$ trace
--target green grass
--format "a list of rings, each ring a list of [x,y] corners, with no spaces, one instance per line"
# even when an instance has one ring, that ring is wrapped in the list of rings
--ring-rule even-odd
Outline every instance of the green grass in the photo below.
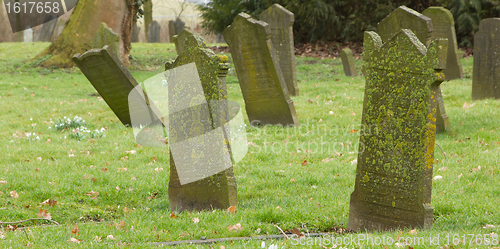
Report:
[[[66,248],[71,247],[85,247],[106,248],[126,244],[135,248],[148,248],[155,242],[196,239],[279,234],[278,226],[284,230],[299,228],[304,232],[325,232],[348,226],[349,199],[354,187],[359,132],[362,115],[364,77],[344,77],[340,59],[317,59],[297,57],[297,74],[300,96],[292,97],[301,123],[301,127],[291,128],[265,127],[261,128],[247,127],[250,153],[234,167],[238,185],[238,209],[233,215],[223,211],[208,211],[196,213],[179,213],[177,218],[170,218],[167,190],[169,174],[168,149],[139,147],[135,142],[131,129],[123,126],[83,75],[78,68],[66,69],[37,68],[38,61],[26,64],[28,60],[46,47],[49,43],[0,43],[0,137],[2,160],[0,166],[0,201],[0,221],[11,222],[37,217],[40,209],[46,210],[62,226],[50,226],[46,221],[31,221],[17,224],[29,228],[9,231],[5,224],[0,247]],[[444,178],[433,183],[434,224],[432,230],[419,230],[416,236],[407,230],[402,231],[402,237],[430,237],[440,235],[439,246],[444,246],[447,233],[451,244],[455,235],[500,233],[500,101],[491,100],[471,101],[472,58],[462,59],[466,78],[443,83],[442,88],[447,113],[450,118],[451,130],[436,137],[434,175],[440,175]],[[173,44],[133,44],[131,73],[140,82],[162,71],[164,62],[176,58]],[[61,132],[52,128],[56,119],[82,117],[90,129],[106,128],[104,138],[78,140],[70,137],[70,131]],[[229,98],[244,106],[233,65],[227,78]],[[223,242],[213,248],[260,248],[261,241]],[[266,241],[267,246],[273,243],[286,248],[303,248],[292,241]],[[56,206],[40,206],[46,199],[57,200]],[[227,227],[240,222],[243,230],[229,231]],[[39,140],[28,141],[26,133],[35,133]],[[395,239],[398,235],[396,231],[381,234]],[[208,248],[208,246],[179,246],[178,248]],[[68,242],[71,237],[82,240],[79,244]],[[459,245],[454,248],[472,248],[478,245]],[[71,233],[75,225],[80,229],[77,234]],[[412,246],[416,248],[429,248],[428,239],[425,246]],[[482,229],[487,224],[495,225],[495,228]],[[359,72],[363,61],[356,60]],[[466,101],[472,106],[466,109],[462,108]],[[11,197],[11,191],[15,191],[20,197]],[[100,193],[92,200],[92,191]],[[105,239],[111,234],[116,240]],[[192,218],[200,218],[196,225]],[[93,241],[97,235],[102,241]],[[361,248],[371,248],[364,243]]]

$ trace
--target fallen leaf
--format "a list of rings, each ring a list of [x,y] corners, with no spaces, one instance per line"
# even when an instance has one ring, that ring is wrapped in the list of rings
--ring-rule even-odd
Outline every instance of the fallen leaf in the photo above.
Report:
[[[90,191],[92,192],[87,192],[86,195],[87,195],[93,199],[93,200],[97,200],[97,196],[101,193],[94,191]]]
[[[433,177],[433,180],[442,180],[443,178],[443,177],[439,175],[435,175],[437,176]]]
[[[308,99],[306,100],[310,103],[314,103],[315,102],[310,99]]]
[[[238,230],[242,230],[241,224],[239,223],[238,223],[234,225],[233,226],[229,225],[227,227],[229,231]]]
[[[304,166],[307,166],[308,165],[308,161],[306,160],[305,160],[301,163],[303,167]]]
[[[232,214],[233,213],[236,211],[236,206],[230,206],[230,207],[226,209],[226,211]]]
[[[0,180],[0,184],[4,184],[8,182],[4,180]]]
[[[484,226],[483,229],[494,228],[496,227],[493,225],[488,224]]]
[[[358,132],[358,130],[354,129],[350,131],[350,133],[354,133]]]
[[[153,162],[157,162],[158,161],[156,157],[153,157],[152,160]]]
[[[72,237],[72,239],[71,237],[68,241],[72,243],[80,243],[82,240],[77,239]]]
[[[15,199],[19,198],[19,194],[15,191],[10,191],[10,196]]]
[[[158,172],[165,170],[162,168],[157,168],[159,167],[155,168],[155,171]]]
[[[50,213],[47,213],[47,210],[40,209],[38,213],[38,216],[42,218],[49,219],[51,219],[52,218]]]
[[[412,229],[414,230],[410,230],[408,233],[408,234],[413,235],[417,235],[417,229]]]
[[[124,228],[126,224],[125,221],[120,221],[118,225],[119,227]]]
[[[76,224],[74,224],[74,229],[72,229],[72,233],[74,234],[78,234],[80,230]]]
[[[108,169],[103,167],[100,169],[102,172],[106,172]]]
[[[46,200],[41,203],[41,206],[47,205],[54,206],[57,204],[57,201],[49,199]]]
[[[114,236],[113,235],[109,235],[105,237],[107,238],[105,239],[111,240],[115,240]]]
[[[118,172],[121,172],[129,170],[126,168],[118,168]]]
[[[294,228],[290,230],[291,233],[297,235],[299,237],[304,237],[304,235],[301,231],[300,233],[300,229],[296,228]]]
[[[192,220],[194,224],[198,224],[200,220],[198,220],[200,219],[196,217],[192,219]]]
[[[136,181],[137,179],[137,177],[132,177],[131,179],[132,181]]]
[[[171,211],[170,218],[173,218],[174,219],[179,217],[176,215],[172,212]]]

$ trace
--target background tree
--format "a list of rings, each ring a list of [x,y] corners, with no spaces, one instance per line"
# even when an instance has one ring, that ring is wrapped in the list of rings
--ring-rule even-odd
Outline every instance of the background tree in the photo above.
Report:
[[[41,58],[46,59],[39,65],[43,67],[57,67],[62,68],[75,66],[71,60],[73,54],[82,53],[92,48],[90,44],[98,30],[100,22],[104,22],[120,36],[120,46],[122,62],[126,65],[130,64],[128,57],[131,48],[130,46],[133,26],[139,16],[143,14],[142,5],[145,0],[109,0],[105,1],[99,0],[79,0],[61,34],[51,45],[33,59]]]

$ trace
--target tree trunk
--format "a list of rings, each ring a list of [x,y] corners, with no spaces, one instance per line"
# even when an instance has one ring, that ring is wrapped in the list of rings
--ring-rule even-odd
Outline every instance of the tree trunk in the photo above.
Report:
[[[144,3],[144,20],[145,32],[145,36],[146,42],[148,42],[149,26],[153,19],[152,17],[153,11],[153,5],[152,0],[149,0]]]
[[[134,18],[129,13],[134,7],[130,8],[128,3],[136,0],[109,0],[105,1],[99,0],[79,0],[60,36],[47,48],[35,57],[34,59],[48,56],[49,58],[42,62],[39,66],[46,67],[52,67],[65,68],[75,66],[71,59],[76,53],[83,53],[92,48],[90,45],[99,27],[99,23],[103,22],[121,37],[120,42],[120,48],[122,53],[122,57],[124,64],[128,65],[128,53],[130,50],[130,43],[133,23],[129,22]]]

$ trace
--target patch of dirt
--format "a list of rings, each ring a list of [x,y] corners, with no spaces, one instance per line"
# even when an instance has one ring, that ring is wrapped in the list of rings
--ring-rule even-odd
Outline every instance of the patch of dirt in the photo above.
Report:
[[[459,47],[459,50],[463,51],[462,52],[462,58],[472,57],[473,55],[473,48],[467,47]]]

